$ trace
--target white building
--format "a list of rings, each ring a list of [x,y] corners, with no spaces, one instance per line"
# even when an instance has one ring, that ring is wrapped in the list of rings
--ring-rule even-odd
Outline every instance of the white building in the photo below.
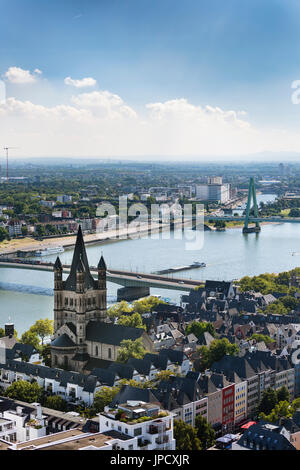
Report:
[[[196,186],[196,195],[197,199],[205,201],[217,201],[221,203],[226,203],[230,198],[230,184],[207,183],[205,184],[200,184]]]
[[[10,437],[10,439],[6,439],[2,437],[0,432],[0,438],[7,440],[11,442],[21,442],[39,438],[46,435],[46,430],[45,417],[42,413],[42,406],[38,403],[33,403],[36,409],[36,412],[31,414],[28,420],[28,413],[24,412],[24,408],[21,406],[17,406],[15,410],[8,410],[3,412],[0,421],[0,428],[1,426],[1,422],[6,419],[7,423],[12,423],[9,430],[11,431],[9,435],[6,432],[6,437]]]
[[[57,197],[57,201],[63,203],[73,202],[72,201],[72,196],[66,195],[58,195]]]
[[[147,403],[140,401],[134,401],[128,400],[127,403],[119,405],[113,409],[105,407],[104,412],[99,415],[99,431],[103,433],[113,430],[133,438],[138,438],[138,445],[141,450],[175,450],[176,443],[173,434],[173,422],[174,414],[167,411],[163,411],[157,403]]]
[[[15,442],[17,438],[17,432],[16,423],[14,420],[0,417],[0,441],[2,440],[8,442]]]

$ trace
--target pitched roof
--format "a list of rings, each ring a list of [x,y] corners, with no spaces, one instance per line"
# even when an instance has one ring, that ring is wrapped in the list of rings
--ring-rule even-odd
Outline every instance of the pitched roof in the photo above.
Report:
[[[248,429],[247,429],[237,443],[240,445],[247,448],[259,449],[274,450],[296,450],[295,448],[288,440],[284,435],[278,432],[279,428],[276,426],[265,423],[258,423],[253,425]]]
[[[84,283],[85,289],[93,289],[97,287],[96,281],[95,281],[90,272],[85,246],[82,233],[81,226],[79,226],[72,262],[69,276],[68,277],[65,282],[64,288],[67,290],[76,291],[76,274],[78,267],[83,268],[84,272]]]
[[[116,404],[125,403],[129,400],[143,401],[147,403],[157,403],[158,401],[150,389],[144,389],[128,386],[130,385],[124,385],[119,392],[114,398],[110,404],[111,406],[115,406]]]
[[[54,340],[51,342],[51,346],[58,347],[71,347],[75,346],[75,344],[68,335],[64,333],[60,336],[59,336]]]
[[[140,328],[136,328],[128,327],[120,325],[115,325],[111,323],[107,323],[98,321],[89,321],[86,328],[86,338],[87,340],[101,343],[119,346],[123,340],[130,340],[134,341],[142,336],[144,332],[144,330]]]
[[[162,349],[159,353],[160,356],[167,356],[169,360],[173,363],[183,364],[182,363],[183,361],[188,359],[187,358],[187,357],[183,351],[176,350],[170,349]]]

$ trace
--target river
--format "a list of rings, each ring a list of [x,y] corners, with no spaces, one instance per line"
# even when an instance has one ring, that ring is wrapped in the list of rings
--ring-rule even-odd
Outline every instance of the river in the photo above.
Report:
[[[102,251],[108,267],[145,272],[150,272],[171,267],[190,264],[194,261],[202,261],[206,263],[206,267],[176,273],[176,277],[182,277],[203,280],[207,279],[228,280],[239,278],[245,275],[254,275],[266,272],[278,272],[291,269],[300,265],[300,224],[285,224],[263,225],[260,234],[242,235],[241,228],[228,229],[224,232],[205,232],[203,247],[199,250],[186,250],[187,239],[178,239],[179,232],[171,233],[170,239],[144,237],[140,239],[118,241],[99,246],[95,245],[86,246],[90,265],[97,265]],[[15,270],[1,268],[0,273],[0,327],[10,318],[14,323],[19,335],[27,329],[39,318],[53,317],[53,299],[52,295],[53,279],[53,274],[36,271]],[[151,289],[151,293],[160,295],[176,302],[180,301],[181,292],[156,289]],[[108,304],[116,302],[117,285],[108,282]],[[61,256],[62,263],[71,263],[73,250],[66,250]],[[274,199],[275,195],[262,194],[258,196],[258,203],[262,201],[266,202]],[[47,257],[49,261],[55,261],[56,255]],[[292,256],[292,252],[299,252],[299,256]],[[189,231],[187,235],[191,236],[193,232]]]

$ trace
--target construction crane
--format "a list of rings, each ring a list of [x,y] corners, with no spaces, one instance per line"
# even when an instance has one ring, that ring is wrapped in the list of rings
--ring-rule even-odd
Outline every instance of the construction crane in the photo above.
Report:
[[[9,179],[8,174],[8,151],[11,149],[17,149],[17,147],[4,147],[4,149],[6,152],[6,181],[8,184],[8,177]]]

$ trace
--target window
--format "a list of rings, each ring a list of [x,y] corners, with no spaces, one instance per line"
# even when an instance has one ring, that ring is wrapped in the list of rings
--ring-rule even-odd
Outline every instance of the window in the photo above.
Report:
[[[108,348],[108,356],[110,360],[112,356],[111,349],[111,348]]]

